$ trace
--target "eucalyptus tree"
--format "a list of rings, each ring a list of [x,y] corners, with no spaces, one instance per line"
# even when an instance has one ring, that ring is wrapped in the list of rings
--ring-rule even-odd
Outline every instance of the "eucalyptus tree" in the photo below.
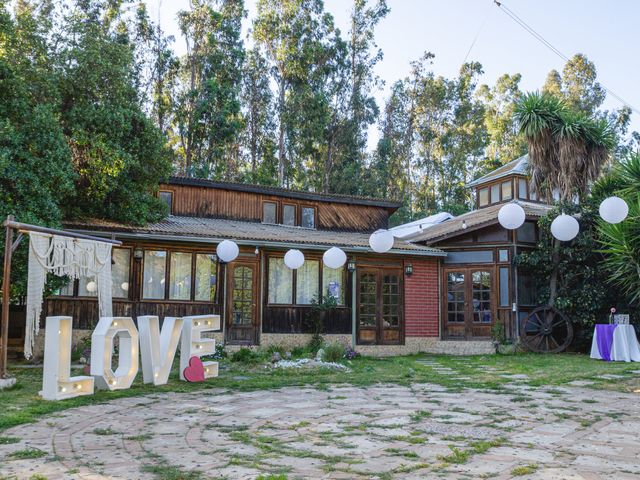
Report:
[[[241,36],[241,23],[245,13],[242,0],[193,0],[190,10],[179,12],[179,25],[187,46],[187,53],[182,60],[181,82],[175,109],[175,118],[179,147],[177,151],[181,169],[187,173],[205,177],[234,177],[239,169],[240,148],[237,140],[243,127],[240,106],[241,75],[245,52]]]

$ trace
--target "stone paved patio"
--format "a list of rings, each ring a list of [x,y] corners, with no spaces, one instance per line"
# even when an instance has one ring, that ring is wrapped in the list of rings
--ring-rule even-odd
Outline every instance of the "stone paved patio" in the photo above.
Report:
[[[434,385],[355,387],[338,385],[328,390],[301,388],[236,393],[211,390],[188,394],[171,393],[116,400],[107,404],[78,408],[3,432],[2,436],[20,438],[18,443],[0,445],[0,477],[28,479],[37,473],[48,479],[141,479],[170,478],[167,473],[196,470],[205,478],[254,479],[260,474],[283,473],[289,478],[439,478],[462,479],[492,478],[616,480],[640,479],[640,403],[635,395],[583,388],[536,388],[515,380],[507,389],[453,391]],[[19,459],[14,453],[36,448],[42,451],[41,458]]]

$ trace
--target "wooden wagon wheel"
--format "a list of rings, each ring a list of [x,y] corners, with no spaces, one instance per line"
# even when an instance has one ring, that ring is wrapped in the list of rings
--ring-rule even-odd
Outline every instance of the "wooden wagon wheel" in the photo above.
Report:
[[[544,307],[538,307],[527,316],[522,323],[520,336],[523,343],[529,350],[541,353],[557,353],[567,349],[573,338],[573,329],[571,321],[561,312],[553,307],[546,306]]]

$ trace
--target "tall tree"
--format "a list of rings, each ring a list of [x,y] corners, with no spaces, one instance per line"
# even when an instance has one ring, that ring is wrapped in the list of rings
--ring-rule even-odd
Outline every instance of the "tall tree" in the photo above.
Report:
[[[519,85],[521,78],[521,74],[503,74],[492,87],[485,85],[480,86],[477,94],[479,99],[483,102],[485,110],[484,123],[487,130],[488,142],[486,149],[486,158],[482,163],[478,171],[479,176],[486,173],[526,153],[526,140],[518,133],[518,127],[514,117],[515,108],[522,95]]]
[[[244,48],[241,38],[241,23],[245,13],[242,0],[219,0],[216,5],[210,0],[193,0],[190,11],[182,11],[179,15],[180,28],[187,45],[187,53],[182,62],[182,84],[178,95],[175,119],[179,139],[178,160],[180,169],[189,174],[205,177],[217,177],[232,178],[237,174],[239,167],[238,163],[240,154],[237,139],[243,126],[240,111],[241,72],[244,59]]]
[[[247,157],[247,165],[245,169],[245,178],[251,182],[265,184],[276,184],[277,166],[274,156],[275,150],[275,144],[272,138],[275,130],[273,98],[269,83],[269,71],[266,59],[261,55],[260,51],[255,48],[247,52],[243,69],[241,98],[244,109],[245,127],[243,138]]]
[[[170,162],[164,145],[165,139],[145,114],[136,76],[139,69],[135,59],[130,25],[125,18],[120,2],[105,3],[98,0],[79,0],[64,18],[64,25],[60,37],[56,38],[60,99],[60,119],[71,149],[73,167],[77,174],[76,189],[66,205],[67,215],[104,217],[137,223],[159,218],[165,213],[165,207],[153,194],[160,180],[170,173]]]

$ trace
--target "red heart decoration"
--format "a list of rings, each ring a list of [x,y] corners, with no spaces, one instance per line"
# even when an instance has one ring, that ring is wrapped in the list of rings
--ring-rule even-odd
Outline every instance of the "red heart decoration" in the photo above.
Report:
[[[192,356],[189,361],[189,366],[184,369],[183,374],[184,378],[189,382],[203,382],[205,379],[205,373],[204,366],[200,358],[196,356]]]

